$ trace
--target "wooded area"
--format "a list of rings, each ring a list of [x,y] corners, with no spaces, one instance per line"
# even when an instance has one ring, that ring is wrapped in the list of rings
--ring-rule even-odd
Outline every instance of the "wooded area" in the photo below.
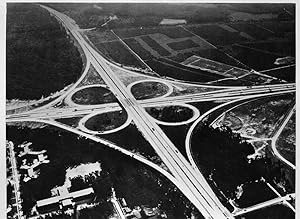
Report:
[[[13,99],[15,98],[24,100],[31,99],[38,99],[47,96],[52,93],[60,90],[76,80],[82,69],[82,62],[79,51],[72,43],[69,37],[54,17],[53,17],[44,9],[37,5],[25,3],[23,4],[7,4],[7,49],[6,53],[7,57],[6,90],[6,99]]]

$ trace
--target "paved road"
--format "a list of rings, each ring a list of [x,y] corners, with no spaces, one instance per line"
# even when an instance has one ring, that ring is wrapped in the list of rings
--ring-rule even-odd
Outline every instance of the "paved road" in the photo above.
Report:
[[[296,166],[281,155],[279,151],[277,150],[277,146],[276,144],[279,137],[282,132],[286,126],[290,119],[296,111],[296,106],[294,105],[292,109],[290,111],[286,116],[283,121],[283,122],[280,127],[272,138],[272,149],[275,155],[283,162],[289,166],[293,169],[295,170],[296,168]]]
[[[169,97],[148,99],[136,101],[144,107],[150,107],[163,105],[167,104],[171,105],[173,104],[195,102],[200,101],[204,101],[230,99],[236,99],[245,97],[250,98],[260,97],[265,94],[271,93],[272,94],[279,94],[291,92],[295,91],[295,84],[281,84],[277,85],[271,85],[255,86],[250,88],[246,87],[242,88],[231,88],[226,90],[218,91],[214,91],[197,94],[193,94],[177,96]],[[109,103],[111,104],[87,105],[83,105],[74,107],[64,108],[49,108],[45,107],[31,111],[26,112],[17,114],[7,115],[6,120],[12,119],[30,117],[33,118],[65,118],[74,116],[85,115],[96,111],[105,112],[105,110],[110,110],[113,108],[117,110],[121,109],[117,103]]]
[[[250,207],[241,209],[242,210],[237,210],[234,214],[234,216],[238,216],[250,212],[264,208],[270,206],[282,203],[286,201],[287,201],[291,200],[295,198],[295,193],[291,194],[289,194],[285,196],[281,197],[278,197],[261,203],[254,205]]]
[[[98,54],[85,40],[72,20],[63,14],[44,6],[42,6],[55,15],[74,36],[81,46],[87,57],[88,63],[92,63],[96,70],[107,84],[122,106],[133,119],[138,128],[143,135],[148,140],[172,173],[174,178],[173,182],[199,210],[205,218],[234,218],[230,213],[219,201],[200,172],[195,171],[194,169],[180,153],[159,127],[148,114],[144,109],[142,101],[137,101],[131,93],[108,66],[105,59]],[[180,100],[177,98],[181,98],[188,102],[193,102],[199,99],[223,99],[238,98],[244,95],[255,95],[268,92],[285,92],[289,89],[295,89],[295,84],[287,84],[283,85],[276,85],[246,88],[242,89],[233,89],[230,93],[220,92],[210,92],[196,96],[175,97],[171,98],[169,103],[173,103]],[[25,121],[29,115],[25,113],[18,117],[11,117],[6,121],[22,120],[22,116]],[[69,112],[69,115],[75,115],[75,113],[82,113],[77,111]],[[158,104],[159,101],[167,102],[164,98],[152,104]],[[46,112],[40,112],[38,108],[35,112],[38,115]],[[79,110],[93,110],[87,108]],[[34,121],[34,117],[28,120]],[[119,107],[115,105],[109,107]],[[150,100],[144,100],[145,103]],[[55,111],[47,113],[55,113]],[[70,128],[70,131],[75,131]],[[66,113],[65,111],[60,114]],[[39,118],[37,121],[41,121]]]
[[[88,50],[91,57],[91,62],[97,71],[123,107],[132,118],[140,132],[142,132],[143,136],[147,139],[169,169],[173,175],[181,185],[180,188],[183,193],[197,208],[205,218],[216,218],[220,219],[225,218],[233,218],[229,211],[222,205],[215,195],[202,175],[197,175],[195,171],[184,157],[180,153],[173,144],[159,127],[150,117],[143,107],[139,104],[131,93],[107,65],[105,61],[84,39],[68,17],[52,9],[45,7],[45,8],[57,17],[70,31],[84,49]]]
[[[23,218],[22,217],[23,212],[22,214],[21,204],[21,200],[19,196],[19,180],[17,166],[16,162],[15,153],[13,148],[14,146],[12,142],[8,142],[5,144],[8,144],[10,155],[10,159],[12,171],[13,179],[14,183],[13,184],[14,188],[14,192],[15,202],[14,206],[16,206],[17,212],[17,218],[19,219]]]

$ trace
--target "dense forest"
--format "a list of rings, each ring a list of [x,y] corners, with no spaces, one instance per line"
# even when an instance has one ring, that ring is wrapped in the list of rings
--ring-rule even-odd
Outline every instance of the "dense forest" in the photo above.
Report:
[[[196,133],[192,136],[192,145],[196,160],[205,176],[211,176],[227,197],[234,199],[237,186],[247,182],[258,180],[263,177],[270,182],[274,181],[279,182],[286,186],[287,191],[292,191],[292,185],[287,180],[285,174],[280,170],[284,168],[281,163],[274,163],[271,158],[267,156],[263,158],[250,161],[247,156],[254,153],[254,150],[251,144],[244,141],[238,133],[233,133],[231,129],[225,126],[220,128],[215,129],[206,124],[202,124],[202,126],[198,126]]]
[[[79,51],[72,43],[69,37],[54,17],[51,16],[46,10],[35,4],[15,4],[11,3],[7,5],[7,54],[6,99],[20,99],[24,100],[31,99],[37,99],[62,89],[67,85],[75,81],[82,69],[82,62]]]
[[[229,15],[234,12],[241,12],[257,14],[262,13],[272,13],[279,14],[284,6],[286,8],[294,14],[295,9],[292,4],[261,4],[258,6],[254,4],[220,4],[216,5],[210,4],[195,4],[191,3],[187,4],[171,4],[167,3],[163,4],[155,3],[149,3],[145,4],[137,3],[71,3],[73,4],[65,3],[47,3],[47,5],[72,17],[79,25],[82,28],[101,27],[101,25],[107,21],[109,16],[115,15],[119,18],[108,23],[107,27],[110,29],[118,28],[137,27],[144,26],[142,27],[157,26],[163,18],[184,19],[189,23],[222,22],[229,20]]]

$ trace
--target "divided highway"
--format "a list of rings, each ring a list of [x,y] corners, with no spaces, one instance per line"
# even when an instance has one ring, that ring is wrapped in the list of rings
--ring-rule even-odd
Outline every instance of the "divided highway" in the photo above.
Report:
[[[183,193],[197,208],[205,218],[213,218],[217,219],[230,218],[234,218],[231,214],[220,202],[202,175],[197,174],[196,172],[188,162],[168,138],[165,134],[137,101],[131,93],[108,66],[105,61],[84,39],[70,18],[48,7],[42,6],[59,19],[74,36],[82,47],[90,56],[90,60],[93,65],[123,107],[132,118],[139,130],[150,143],[174,176],[181,185],[180,188]]]
[[[207,92],[198,94],[193,94],[160,98],[149,99],[141,100],[136,101],[144,107],[150,107],[163,105],[167,104],[171,105],[173,104],[206,101],[238,99],[244,98],[246,95],[248,99],[249,98],[261,97],[262,95],[275,94],[280,94],[287,93],[295,91],[295,84],[280,84],[276,85],[270,85],[254,86],[251,88],[232,88],[224,90],[218,91]],[[104,112],[113,109],[117,110],[121,110],[118,103],[107,103],[109,104],[89,105],[82,105],[74,107],[64,108],[39,108],[27,112],[16,114],[7,115],[6,118],[7,120],[11,119],[24,118],[66,118],[74,116],[86,115],[97,111]]]
[[[199,170],[193,167],[178,150],[153,119],[145,110],[145,106],[157,106],[163,104],[185,103],[189,102],[230,99],[237,99],[245,96],[250,97],[258,97],[262,95],[277,94],[291,92],[295,92],[295,84],[289,84],[267,85],[247,87],[230,88],[219,91],[215,91],[197,94],[141,100],[137,101],[130,91],[112,70],[105,59],[84,39],[74,21],[67,16],[46,6],[42,6],[59,20],[74,37],[78,42],[86,55],[88,66],[92,64],[101,77],[108,86],[119,102],[122,107],[133,120],[137,127],[144,137],[151,145],[169,169],[172,174],[171,176],[167,171],[164,175],[172,181],[195,206],[202,214],[205,218],[214,219],[221,219],[234,218],[235,215],[231,214],[220,202]],[[85,106],[79,106],[67,108],[53,108],[49,109],[45,107],[28,112],[12,115],[7,115],[6,122],[15,121],[24,121],[28,120],[41,121],[46,118],[63,118],[89,114],[95,112],[105,112],[113,109],[118,110],[122,109],[117,102],[108,104]],[[79,132],[84,136],[85,134],[73,128],[67,128],[74,133]],[[61,100],[73,90],[71,89],[58,100]],[[44,121],[50,125],[52,121]],[[142,160],[145,164],[149,161]],[[86,74],[88,68],[84,72]],[[72,88],[76,88],[75,84]],[[89,134],[89,138],[92,138]]]

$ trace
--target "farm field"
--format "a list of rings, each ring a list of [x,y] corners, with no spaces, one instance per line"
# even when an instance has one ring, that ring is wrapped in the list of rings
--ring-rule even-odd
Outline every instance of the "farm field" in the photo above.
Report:
[[[131,38],[133,37],[147,35],[160,33],[159,34],[165,35],[170,38],[173,39],[188,37],[194,36],[193,35],[182,28],[180,27],[153,27],[151,28],[144,28],[140,29],[136,28],[116,29],[114,31],[119,37],[123,39],[126,38]]]
[[[225,45],[247,41],[248,39],[240,35],[239,31],[233,32],[229,31],[223,28],[218,25],[196,25],[192,26],[188,26],[187,28],[192,32],[203,38],[211,43],[216,46]]]
[[[183,50],[189,48],[194,48],[200,46],[193,41],[189,39],[187,40],[185,40],[178,42],[169,43],[168,46],[174,50],[178,51],[179,50]]]
[[[171,59],[177,62],[183,62],[187,59],[194,55],[202,57],[208,59],[212,60],[229,65],[238,67],[246,69],[250,69],[247,66],[243,65],[234,59],[230,57],[220,50],[215,48],[206,49],[197,48],[199,49],[194,49],[190,52],[186,52],[180,53],[175,56],[169,57],[169,59]]]
[[[254,39],[259,40],[265,40],[272,37],[274,35],[272,32],[255,25],[256,24],[242,23],[233,23],[228,25],[231,25],[229,26],[240,32],[246,33]]]
[[[272,40],[268,41],[262,41],[264,42],[258,41],[259,42],[241,44],[241,45],[249,47],[276,54],[281,55],[282,57],[286,56],[290,56],[295,57],[295,42],[286,40]]]
[[[174,63],[166,62],[166,60],[153,60],[155,59],[147,61],[147,64],[151,66],[152,69],[160,75],[163,76],[174,78],[181,80],[199,82],[207,82],[212,80],[216,80],[224,77],[220,75],[212,74],[212,73],[199,70],[191,68],[190,69],[186,66],[174,66],[179,64]]]
[[[238,68],[222,63],[218,62],[208,59],[197,56],[194,55],[184,61],[185,62],[180,63],[193,68],[199,69],[210,72],[220,74],[226,77],[239,77],[249,73],[249,71],[244,69]]]
[[[279,66],[274,64],[274,63],[278,57],[279,59],[281,56],[271,53],[264,51],[257,50],[253,48],[249,48],[235,44],[231,46],[230,46],[225,49],[228,53],[239,60],[246,65],[255,70],[258,71],[274,68]]]
[[[84,31],[85,34],[93,43],[94,41],[96,45],[99,42],[106,42],[111,41],[118,40],[118,39],[115,34],[108,30],[100,31],[97,29],[93,29],[95,30]]]
[[[142,68],[146,68],[146,66],[119,41],[111,41],[113,42],[109,42],[96,44],[97,49],[105,56],[112,60],[113,61],[118,63],[124,65]]]
[[[205,82],[220,78],[214,74],[217,71],[204,71],[186,66],[179,63],[193,55],[197,55],[233,66],[237,66],[241,67],[241,63],[235,60],[212,46],[202,39],[190,33],[181,27],[159,27],[155,28],[145,28],[141,29],[131,28],[125,30],[121,29],[115,29],[114,32],[136,53],[155,71],[162,76],[166,76],[177,79],[190,81],[195,80],[198,82]],[[131,66],[141,68],[140,62],[137,58],[133,58],[133,54],[118,41],[114,40],[105,43],[107,32],[100,34],[99,40],[97,40],[97,34],[94,36],[89,36],[91,41],[97,42],[96,47],[104,54],[116,62],[125,65],[129,65],[131,62]],[[218,66],[211,66],[217,70]],[[119,55],[124,51],[124,55]],[[167,59],[162,59],[163,56]],[[104,41],[100,42],[102,38]],[[176,62],[169,61],[171,60]]]
[[[168,51],[164,48],[162,46],[149,36],[143,36],[140,38],[154,50],[159,53],[160,56],[166,56],[170,55],[169,51]]]
[[[282,58],[285,54],[294,54],[293,47],[286,39],[268,40],[273,37],[272,31],[265,30],[259,25],[240,22],[236,23],[207,25],[187,25],[183,28],[179,26],[173,27],[163,27],[116,29],[114,31],[124,42],[128,46],[155,71],[160,75],[182,80],[202,82],[208,82],[219,78],[215,75],[209,75],[208,72],[219,74],[226,71],[225,77],[239,77],[247,74],[249,69],[260,71],[278,67],[278,65],[274,64],[277,58]],[[112,32],[97,30],[95,36],[91,33],[90,40],[97,42],[96,47],[104,54],[112,60],[122,65],[145,69],[144,64],[119,41],[113,35],[111,41],[107,41]],[[224,37],[234,42],[227,42],[223,40],[223,44],[219,45],[215,41],[213,44],[221,48],[215,48],[205,41],[213,40],[214,37]],[[187,60],[195,55],[211,61],[211,63],[203,63],[203,59],[197,63],[195,62],[185,67]],[[256,35],[258,42],[253,38],[245,37],[242,33],[247,30],[249,35]],[[204,34],[203,39],[193,35],[193,31],[197,34]],[[279,71],[281,80],[286,74]],[[249,84],[258,84],[257,79]],[[268,84],[271,80],[265,80]],[[232,33],[235,37],[231,38]],[[233,81],[232,85],[237,84]],[[229,66],[233,68],[230,71]],[[199,73],[199,77],[195,76]],[[286,47],[283,45],[290,45]],[[248,84],[247,82],[240,82]]]
[[[133,50],[144,60],[146,60],[151,59],[152,55],[149,51],[142,46],[141,43],[134,38],[127,38],[129,39],[125,39],[124,42]]]

